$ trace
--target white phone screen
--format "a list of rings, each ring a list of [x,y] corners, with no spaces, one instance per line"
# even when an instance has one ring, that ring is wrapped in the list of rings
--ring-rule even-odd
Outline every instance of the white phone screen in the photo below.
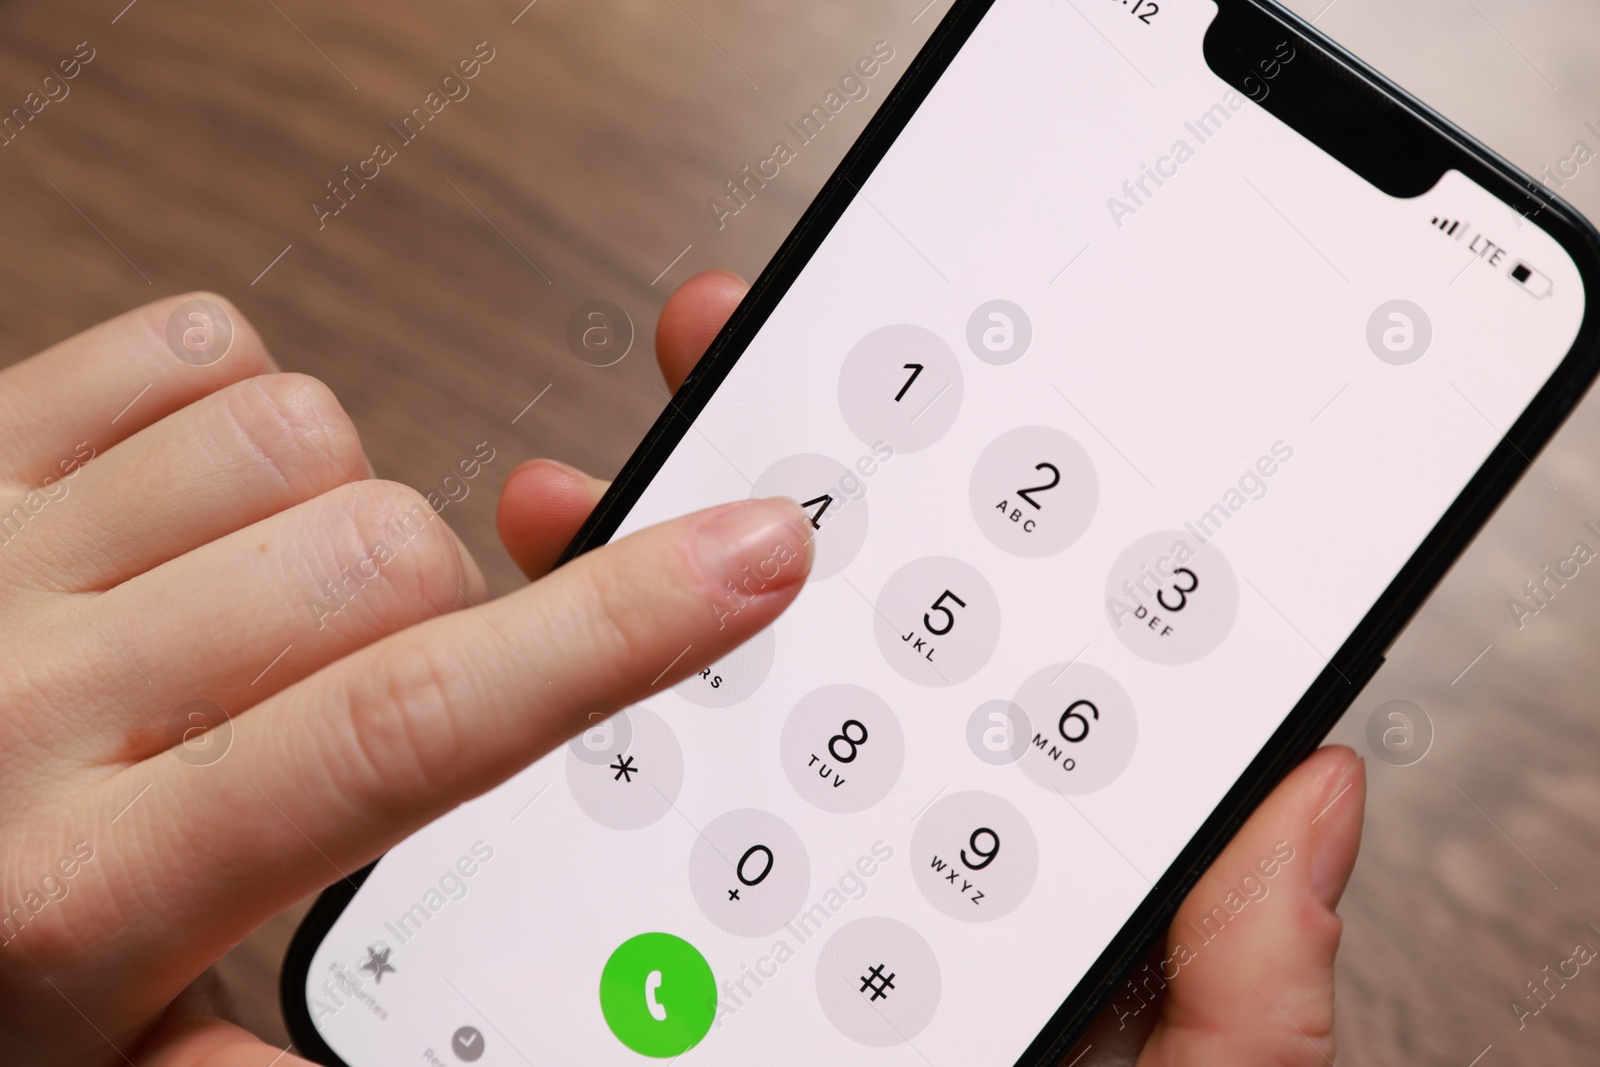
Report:
[[[411,1062],[632,1064],[682,1054],[685,1063],[1014,1064],[1185,846],[1567,354],[1585,313],[1578,268],[1551,236],[1457,171],[1414,199],[1389,197],[1218,78],[1202,59],[1201,40],[1217,9],[1203,0],[1126,3],[998,0],[628,514],[621,533],[734,498],[787,494],[817,523],[815,574],[787,615],[722,663],[606,722],[388,853],[332,927],[311,964],[306,993],[318,1031],[354,1067]],[[1195,958],[1307,852],[1289,841],[1261,860],[1188,947]]]

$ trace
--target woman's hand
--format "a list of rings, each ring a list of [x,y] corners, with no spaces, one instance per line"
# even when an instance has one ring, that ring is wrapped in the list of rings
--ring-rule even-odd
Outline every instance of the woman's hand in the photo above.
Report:
[[[0,374],[0,768],[0,1047],[15,1064],[270,1064],[280,1053],[228,1024],[169,1007],[214,961],[266,919],[366,863],[449,809],[498,783],[589,724],[578,710],[623,708],[713,662],[773,620],[793,598],[810,566],[804,514],[790,501],[743,501],[667,523],[606,546],[507,597],[487,603],[480,571],[419,492],[374,479],[352,424],[325,386],[303,375],[279,373],[254,331],[229,307],[233,344],[221,360],[202,366],[178,357],[165,340],[178,297],[100,325]],[[725,581],[770,559],[781,542],[795,557],[738,613],[719,612]],[[514,548],[525,553],[541,520],[514,517],[526,471],[510,486]]]

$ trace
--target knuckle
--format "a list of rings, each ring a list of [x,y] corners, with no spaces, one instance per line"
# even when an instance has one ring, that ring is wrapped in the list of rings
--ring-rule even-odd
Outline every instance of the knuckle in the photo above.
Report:
[[[379,632],[387,632],[450,611],[469,587],[467,564],[457,541],[422,495],[410,487],[392,482],[372,480],[344,486],[325,497],[335,514],[320,525],[332,528],[332,535],[313,538],[319,550],[331,554],[322,560],[323,588],[330,600],[318,611],[319,623],[350,608]]]
[[[264,374],[277,371],[278,367],[267,351],[264,341],[252,323],[230,299],[218,293],[207,291],[197,291],[183,295],[179,300],[202,299],[216,303],[228,316],[233,330],[233,343],[224,362],[235,361],[236,373]]]
[[[165,348],[167,319],[174,309],[189,300],[205,300],[215,304],[227,314],[232,330],[233,341],[226,356],[217,365],[234,378],[277,372],[278,367],[268,352],[260,334],[233,301],[218,293],[205,290],[196,290],[146,305],[143,309],[145,319],[161,346]]]
[[[243,440],[252,458],[272,471],[292,490],[318,491],[332,484],[365,476],[364,452],[354,425],[331,390],[319,380],[303,374],[274,373],[251,378],[226,389],[225,401],[234,428]]]
[[[415,797],[432,797],[449,788],[449,768],[460,766],[465,732],[458,672],[425,642],[412,641],[381,652],[371,670],[360,673],[347,690],[342,727],[349,743],[333,749],[344,754],[345,765],[333,769],[332,780],[342,783],[354,806],[370,814],[399,815]]]

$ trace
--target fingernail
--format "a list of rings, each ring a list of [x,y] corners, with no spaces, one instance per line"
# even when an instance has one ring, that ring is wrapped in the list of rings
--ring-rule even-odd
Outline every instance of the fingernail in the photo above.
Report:
[[[1316,813],[1313,817],[1312,872],[1312,893],[1331,908],[1335,905],[1349,874],[1345,835],[1334,831],[1346,825],[1347,812],[1355,808],[1351,794],[1355,783],[1364,770],[1364,760],[1352,752],[1351,757],[1340,769],[1330,772]]]
[[[1314,821],[1319,822],[1331,814],[1331,807],[1348,787],[1356,771],[1362,763],[1362,759],[1352,750],[1348,750],[1348,757],[1342,764],[1338,764],[1328,772],[1322,795]]]
[[[802,581],[809,572],[812,554],[810,528],[804,513],[790,500],[775,498],[734,503],[709,514],[697,532],[697,555],[705,576],[721,591],[730,590],[741,598],[786,588]]]

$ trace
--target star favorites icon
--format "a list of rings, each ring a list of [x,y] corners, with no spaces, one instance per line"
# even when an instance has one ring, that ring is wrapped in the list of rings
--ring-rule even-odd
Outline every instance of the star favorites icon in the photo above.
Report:
[[[375,983],[380,983],[383,973],[397,973],[395,967],[388,961],[393,950],[385,946],[382,950],[369,946],[366,957],[360,964],[360,969],[371,975]]]

